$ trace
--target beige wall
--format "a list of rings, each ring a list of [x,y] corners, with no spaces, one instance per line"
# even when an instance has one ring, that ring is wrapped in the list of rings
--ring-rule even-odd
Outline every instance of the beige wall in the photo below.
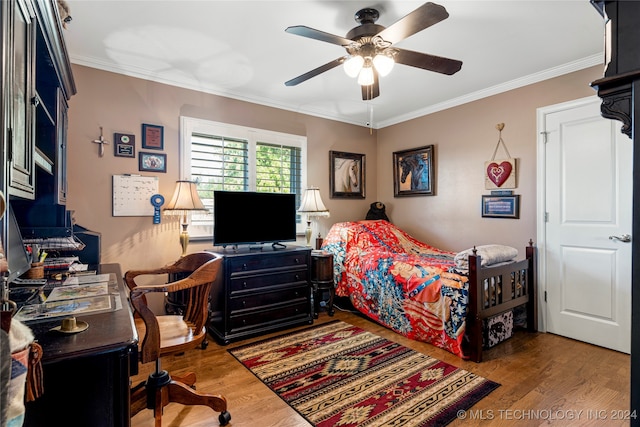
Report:
[[[74,65],[73,70],[78,92],[70,101],[68,148],[68,208],[74,211],[77,224],[102,233],[102,262],[119,262],[123,269],[152,267],[175,260],[181,252],[178,242],[179,225],[176,217],[163,217],[161,225],[152,225],[152,217],[111,217],[112,174],[139,173],[137,158],[113,157],[113,132],[136,134],[136,154],[141,148],[141,123],[164,125],[164,151],[167,155],[167,173],[159,173],[160,193],[168,199],[179,176],[178,147],[179,115],[185,115],[269,130],[306,135],[308,142],[308,184],[320,187],[323,199],[332,216],[319,222],[323,235],[333,222],[363,219],[371,202],[380,200],[385,203],[391,220],[418,238],[441,248],[456,251],[475,245],[497,242],[512,245],[522,250],[529,238],[535,238],[536,162],[536,108],[595,94],[588,84],[600,76],[601,67],[595,67],[426,116],[370,133],[370,129],[142,80],[85,67]],[[480,218],[480,195],[490,193],[484,189],[483,174],[484,161],[490,159],[499,136],[494,126],[502,121],[506,124],[503,136],[512,156],[519,159],[518,186],[515,192],[522,195],[521,220]],[[436,162],[436,196],[393,198],[392,152],[430,144],[435,144]],[[329,150],[366,154],[366,200],[329,198]],[[99,158],[96,144],[91,143],[99,135],[99,126],[103,126],[106,139],[112,143],[105,147],[105,157]],[[192,244],[190,250],[212,248],[210,243]],[[259,212],[250,217],[259,221]]]
[[[68,209],[73,210],[76,223],[102,234],[102,263],[119,262],[123,269],[152,267],[167,263],[179,257],[181,250],[178,242],[179,226],[177,217],[163,217],[161,225],[153,225],[151,217],[112,217],[112,175],[128,173],[159,176],[160,193],[168,200],[171,196],[175,182],[179,177],[178,136],[180,115],[184,115],[275,131],[306,135],[308,143],[308,184],[319,187],[324,201],[331,213],[331,218],[320,220],[320,229],[324,235],[333,222],[364,218],[370,203],[374,201],[377,193],[375,174],[376,156],[376,133],[365,128],[291,112],[151,82],[81,66],[74,65],[73,70],[78,92],[70,101],[68,140]],[[167,155],[167,173],[138,172],[138,158],[114,157],[113,152],[113,132],[131,133],[136,135],[136,154],[141,150],[141,123],[155,124],[164,126],[164,151]],[[365,200],[329,199],[329,154],[331,150],[365,154],[369,167],[366,172],[367,186]],[[99,126],[103,126],[105,138],[111,143],[105,147],[105,157],[98,157],[98,146],[90,142],[99,136]],[[211,248],[212,244],[209,242],[189,245],[189,251]],[[251,221],[259,221],[261,216],[257,213],[247,213]]]
[[[587,69],[476,101],[379,130],[377,176],[378,198],[385,203],[391,220],[417,238],[440,248],[456,252],[477,245],[500,243],[518,248],[522,257],[529,238],[536,240],[536,152],[537,136],[536,109],[542,107],[597,94],[588,84],[602,76],[602,66]],[[495,126],[499,123],[506,123],[502,135],[511,156],[518,159],[517,187],[513,193],[521,195],[520,219],[481,218],[481,195],[490,193],[484,186],[484,162],[491,159],[499,137]],[[393,198],[392,152],[431,144],[435,146],[435,166],[436,196]],[[500,148],[497,155],[504,157],[504,151]]]

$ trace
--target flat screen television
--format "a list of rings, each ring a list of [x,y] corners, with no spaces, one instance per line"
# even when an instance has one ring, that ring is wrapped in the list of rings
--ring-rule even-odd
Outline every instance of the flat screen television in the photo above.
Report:
[[[281,242],[296,241],[296,194],[290,194],[255,192],[225,191],[216,190],[214,194],[214,214],[213,241],[215,246],[222,246],[246,244],[252,245],[270,243],[282,246]]]
[[[6,253],[9,272],[8,282],[10,283],[30,269],[31,265],[31,257],[27,252],[23,243],[22,236],[13,209],[9,202],[7,211],[8,231],[8,235]]]

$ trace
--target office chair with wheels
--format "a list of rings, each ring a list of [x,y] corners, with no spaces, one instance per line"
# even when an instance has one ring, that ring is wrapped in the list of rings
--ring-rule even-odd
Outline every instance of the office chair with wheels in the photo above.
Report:
[[[146,408],[154,410],[155,426],[160,427],[163,408],[172,402],[188,405],[202,405],[207,406],[220,413],[218,418],[221,425],[227,425],[231,418],[227,408],[226,399],[220,395],[206,394],[195,391],[195,373],[188,373],[180,377],[172,376],[166,371],[161,369],[160,357],[184,352],[206,343],[206,324],[210,291],[221,265],[222,258],[208,252],[197,252],[180,258],[177,262],[157,269],[145,270],[131,270],[125,273],[124,280],[130,290],[130,300],[134,310],[136,327],[139,337],[139,362],[144,363],[155,362],[155,371],[149,375],[147,380],[131,389],[131,417]],[[155,315],[147,305],[146,295],[152,292],[178,292],[182,292],[185,303],[182,315]],[[190,273],[187,277],[171,283],[142,285],[136,283],[136,277],[148,275],[171,274],[179,276]]]

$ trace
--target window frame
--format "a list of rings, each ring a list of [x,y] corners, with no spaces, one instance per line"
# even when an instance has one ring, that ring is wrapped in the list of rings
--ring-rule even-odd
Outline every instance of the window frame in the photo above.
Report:
[[[301,151],[300,186],[302,193],[307,187],[307,138],[304,136],[284,133],[214,121],[186,116],[181,116],[179,134],[179,175],[181,180],[191,180],[191,137],[194,133],[199,134],[212,135],[245,140],[248,142],[248,191],[256,191],[256,143],[263,143],[299,147]],[[206,241],[212,239],[212,235],[194,235],[190,234],[190,241]],[[305,221],[301,219],[296,225],[297,234],[303,235],[306,227]]]

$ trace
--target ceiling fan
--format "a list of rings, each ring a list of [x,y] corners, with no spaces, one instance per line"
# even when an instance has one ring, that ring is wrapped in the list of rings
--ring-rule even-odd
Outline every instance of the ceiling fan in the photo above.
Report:
[[[393,47],[394,44],[447,18],[449,14],[443,6],[428,2],[386,28],[375,23],[379,17],[379,11],[373,8],[364,8],[355,13],[355,20],[361,24],[352,29],[343,37],[328,33],[305,26],[293,26],[286,28],[286,32],[342,46],[348,54],[285,82],[285,86],[294,86],[342,64],[350,77],[358,77],[358,82],[361,86],[363,100],[370,100],[380,95],[378,77],[386,75],[396,63],[407,65],[448,75],[454,74],[461,69],[461,61]]]

